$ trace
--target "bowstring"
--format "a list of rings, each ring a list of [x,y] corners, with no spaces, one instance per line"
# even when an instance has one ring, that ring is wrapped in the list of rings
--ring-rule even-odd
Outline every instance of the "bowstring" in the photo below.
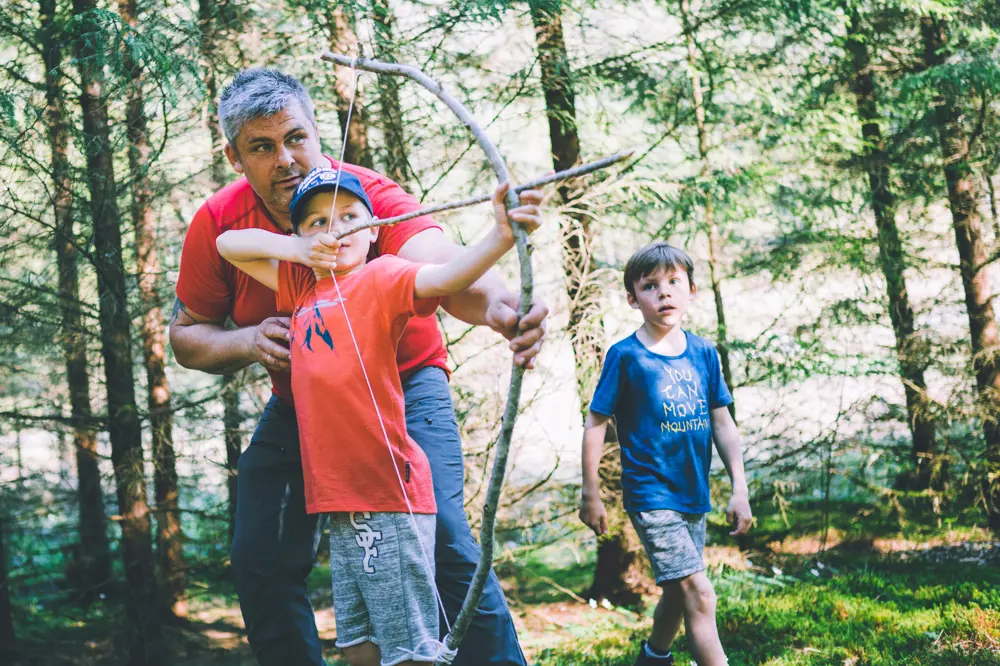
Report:
[[[358,357],[359,362],[390,458],[392,462],[396,478],[403,496],[412,529],[417,538],[426,570],[431,573],[433,569],[422,536],[417,528],[414,512],[401,474],[391,444],[374,392],[346,307],[346,301],[342,297],[340,287],[335,273],[331,270],[331,276],[343,311],[349,334]],[[328,221],[327,233],[331,233],[336,213],[336,203],[346,150],[351,119],[361,72],[355,68],[358,57],[354,57],[350,67],[355,77],[343,132],[341,153],[338,163],[334,194]],[[432,586],[437,604],[443,618],[448,633],[452,632],[443,601],[432,574]]]

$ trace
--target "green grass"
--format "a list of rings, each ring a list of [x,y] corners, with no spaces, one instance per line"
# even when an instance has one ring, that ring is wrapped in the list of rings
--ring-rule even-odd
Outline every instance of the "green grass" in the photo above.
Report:
[[[897,666],[916,664],[931,666],[1000,666],[1000,570],[974,565],[948,565],[841,562],[836,573],[826,568],[817,576],[810,573],[811,565],[792,576],[769,577],[730,570],[712,572],[719,598],[718,625],[732,666]],[[593,632],[590,636],[538,654],[538,666],[625,666],[633,662],[639,641],[648,634],[649,618],[641,623],[621,627],[616,631]],[[687,666],[690,657],[684,636],[674,644],[679,663]]]
[[[906,539],[919,543],[945,534],[982,538],[972,518],[943,519],[913,511],[901,516],[899,511],[856,504],[837,504],[829,522],[846,544],[826,553],[820,568],[814,556],[768,554],[765,545],[786,537],[816,539],[826,524],[820,504],[802,503],[789,511],[790,527],[773,507],[759,506],[752,571],[716,568],[709,572],[719,596],[718,624],[732,666],[1000,666],[1000,567],[961,563],[938,564],[915,558],[886,557],[856,544],[878,538]],[[648,635],[654,597],[645,609],[594,608],[580,601],[593,576],[594,543],[565,541],[496,565],[515,613],[520,617],[522,644],[537,666],[631,666],[641,640]],[[77,666],[121,663],[119,642],[125,622],[120,598],[113,597],[84,608],[73,603],[53,575],[19,589],[15,604],[17,632],[35,659],[14,663]],[[215,561],[192,563],[188,590],[192,611],[215,611],[171,633],[171,643],[187,655],[174,661],[181,666],[208,663],[237,666],[253,663],[246,646],[222,647],[212,635],[227,631],[237,638],[242,634],[231,572]],[[316,608],[330,607],[330,569],[324,561],[310,574],[309,587]],[[717,544],[734,543],[715,515],[710,540]],[[688,666],[691,657],[683,635],[674,643],[679,665]],[[331,644],[326,652],[331,664],[342,664]],[[772,563],[783,569],[779,576],[771,569]]]

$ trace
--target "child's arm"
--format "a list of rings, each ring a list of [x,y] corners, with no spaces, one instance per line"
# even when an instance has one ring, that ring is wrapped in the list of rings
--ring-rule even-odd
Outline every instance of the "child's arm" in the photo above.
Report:
[[[505,183],[497,187],[492,198],[497,224],[482,241],[468,247],[444,264],[422,266],[415,276],[414,295],[418,298],[432,298],[450,295],[464,290],[474,283],[514,245],[513,233],[503,203],[509,184]],[[538,205],[523,205],[510,211],[510,219],[521,224],[530,235],[542,222]]]
[[[321,272],[332,271],[336,265],[335,259],[341,243],[331,234],[322,233],[309,237],[286,236],[259,229],[228,230],[217,237],[216,244],[220,255],[235,266],[272,290],[278,291],[278,267],[280,261],[288,261],[302,264]]]
[[[720,456],[729,474],[733,489],[732,497],[727,508],[727,518],[734,529],[730,534],[735,535],[745,534],[750,528],[752,521],[752,515],[749,503],[748,489],[745,477],[740,437],[739,431],[727,407],[718,407],[711,411],[713,438]]]
[[[590,410],[585,422],[582,449],[582,463],[583,477],[581,505],[579,515],[581,521],[593,530],[598,537],[608,532],[607,513],[600,496],[599,481],[599,468],[604,448],[606,430],[610,417]]]

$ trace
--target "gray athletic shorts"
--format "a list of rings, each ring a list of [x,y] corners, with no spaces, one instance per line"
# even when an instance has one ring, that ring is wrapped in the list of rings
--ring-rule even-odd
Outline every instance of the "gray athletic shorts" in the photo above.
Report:
[[[665,509],[635,512],[629,514],[633,524],[642,542],[652,567],[656,583],[660,585],[686,577],[705,569],[703,556],[706,534],[706,514],[688,514]]]
[[[390,666],[408,660],[433,662],[439,647],[439,617],[434,585],[435,577],[434,560],[436,515],[413,515],[384,512],[339,512],[330,514],[330,557],[334,609],[337,633],[336,647],[341,648],[372,642],[380,646],[382,666]]]

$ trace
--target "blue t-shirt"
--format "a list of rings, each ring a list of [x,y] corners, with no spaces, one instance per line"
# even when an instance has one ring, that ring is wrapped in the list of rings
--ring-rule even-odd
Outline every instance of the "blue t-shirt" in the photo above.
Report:
[[[723,377],[717,350],[708,340],[685,331],[687,347],[679,356],[667,356],[647,350],[635,334],[611,346],[590,409],[597,413],[615,417],[621,454],[624,507],[629,512],[665,509],[694,514],[706,513],[711,510],[708,481],[712,452],[711,410],[729,405],[733,399]]]

